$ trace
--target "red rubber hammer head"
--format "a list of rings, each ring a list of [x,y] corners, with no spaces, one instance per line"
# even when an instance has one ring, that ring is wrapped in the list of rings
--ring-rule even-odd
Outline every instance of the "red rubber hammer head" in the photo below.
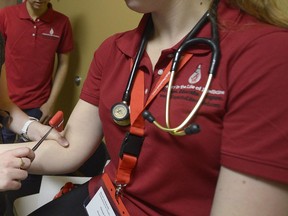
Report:
[[[64,115],[62,111],[59,111],[50,119],[49,124],[50,126],[54,128],[58,131],[61,132],[64,128]]]

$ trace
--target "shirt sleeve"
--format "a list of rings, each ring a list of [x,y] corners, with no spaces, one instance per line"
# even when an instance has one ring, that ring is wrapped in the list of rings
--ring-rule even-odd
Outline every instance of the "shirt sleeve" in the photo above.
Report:
[[[61,36],[61,40],[57,50],[57,53],[67,53],[71,51],[72,51],[74,45],[73,41],[73,37],[72,28],[69,18],[65,16],[62,34]]]
[[[237,59],[232,65],[228,73],[229,79],[227,108],[227,112],[224,118],[221,153],[221,161],[222,165],[237,171],[272,180],[288,183],[288,107],[287,96],[288,91],[287,87],[288,81],[288,34],[284,31],[269,33],[254,40],[245,47],[242,52],[238,54]]]
[[[86,78],[80,95],[80,99],[97,106],[99,105],[100,95],[101,82],[103,69],[109,60],[109,54],[112,49],[115,37],[112,36],[104,41],[100,46],[95,52]]]

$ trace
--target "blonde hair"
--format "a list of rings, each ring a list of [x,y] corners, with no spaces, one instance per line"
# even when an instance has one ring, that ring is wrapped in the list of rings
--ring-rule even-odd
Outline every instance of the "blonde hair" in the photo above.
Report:
[[[272,24],[278,26],[288,28],[288,1],[286,0],[228,0],[228,1],[232,6],[236,7],[253,16],[264,22]]]

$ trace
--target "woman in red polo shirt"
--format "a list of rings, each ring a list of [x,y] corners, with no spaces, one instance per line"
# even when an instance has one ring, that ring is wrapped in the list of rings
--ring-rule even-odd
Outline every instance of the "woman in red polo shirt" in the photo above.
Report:
[[[145,15],[136,29],[114,35],[106,40],[96,51],[78,103],[70,117],[65,130],[65,135],[70,143],[70,148],[62,149],[52,143],[39,147],[30,172],[45,173],[63,173],[75,170],[86,160],[97,147],[104,136],[111,159],[110,163],[105,167],[105,172],[116,187],[118,198],[122,200],[127,211],[134,216],[150,215],[241,216],[270,215],[287,216],[288,208],[288,126],[288,103],[286,102],[288,77],[287,71],[288,65],[287,56],[288,48],[287,13],[280,10],[288,5],[283,1],[262,1],[220,0],[219,3],[209,0],[126,0],[127,7]],[[59,198],[36,211],[31,215],[86,215],[83,204],[89,193],[91,208],[88,203],[87,211],[107,210],[120,211],[107,190],[108,180],[95,177],[89,183]],[[177,68],[173,83],[167,84],[172,59],[178,56],[177,50],[189,32],[208,10],[210,15],[216,15],[218,27],[220,53],[217,70],[212,79],[211,85],[207,88],[206,81],[212,77],[208,74],[212,56],[214,47],[210,42],[191,44],[182,51],[183,58]],[[195,38],[210,38],[214,35],[217,39],[217,32],[211,33],[211,22],[207,22],[191,35]],[[203,93],[208,93],[196,115],[184,125],[184,132],[181,126]],[[141,117],[144,108],[151,113],[160,125],[177,129],[164,131]],[[128,82],[134,62],[138,62],[135,81]],[[137,55],[144,33],[146,38],[143,43],[143,55]],[[130,110],[130,126],[125,120]],[[153,123],[154,118],[146,114],[147,119]],[[109,202],[95,202],[95,197]],[[165,115],[165,110],[168,105],[170,113]],[[167,105],[167,94],[171,100]],[[150,26],[146,32],[146,26]]]

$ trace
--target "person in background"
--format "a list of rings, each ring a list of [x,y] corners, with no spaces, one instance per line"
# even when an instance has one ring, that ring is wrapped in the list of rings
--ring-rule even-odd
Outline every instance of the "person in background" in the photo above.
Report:
[[[0,30],[5,40],[5,61],[7,76],[8,90],[10,98],[17,106],[34,119],[39,119],[41,123],[47,124],[54,113],[55,104],[68,72],[69,54],[73,48],[73,40],[71,24],[68,17],[52,9],[52,5],[49,0],[38,1],[34,0],[27,0],[20,4],[6,7],[0,10]],[[14,143],[16,136],[10,130],[4,127],[2,131],[3,143]],[[57,55],[57,63],[54,70],[55,55]],[[21,137],[25,141],[27,137]]]
[[[96,50],[78,102],[71,115],[63,132],[70,144],[68,148],[61,148],[52,141],[38,149],[29,172],[56,174],[74,171],[95,151],[104,136],[111,161],[105,168],[105,172],[115,187],[130,215],[144,216],[149,215],[243,216],[267,215],[288,216],[288,210],[288,126],[288,103],[283,99],[287,97],[288,69],[288,20],[285,8],[286,0],[263,1],[253,0],[248,1],[236,0],[143,0],[124,0],[129,8],[145,15],[136,29],[111,36]],[[167,91],[165,80],[170,69],[169,64],[175,55],[175,51],[208,9],[210,15],[216,15],[219,35],[219,46],[221,54],[217,71],[213,78],[205,99],[196,115],[186,126],[195,122],[200,126],[188,130],[164,131],[144,119],[141,114],[148,97],[152,97],[146,108],[160,124],[175,127],[181,124],[195,105],[205,86],[211,61],[211,49],[202,43],[187,47],[182,53],[183,61],[179,67],[173,81],[170,105],[170,121],[165,120],[165,111]],[[87,215],[83,202],[88,198],[93,199],[95,193],[100,191],[102,183],[96,175],[91,181],[34,211],[31,215]],[[147,38],[132,89],[130,101],[123,97],[130,74],[131,66],[135,61],[144,30]],[[193,37],[211,37],[211,22],[206,22]],[[14,148],[20,144],[0,145],[0,152]],[[130,107],[130,125],[125,123],[128,104]],[[22,144],[26,146],[33,146],[34,142]],[[191,131],[196,134],[184,135]],[[150,28],[145,31],[147,24]]]

